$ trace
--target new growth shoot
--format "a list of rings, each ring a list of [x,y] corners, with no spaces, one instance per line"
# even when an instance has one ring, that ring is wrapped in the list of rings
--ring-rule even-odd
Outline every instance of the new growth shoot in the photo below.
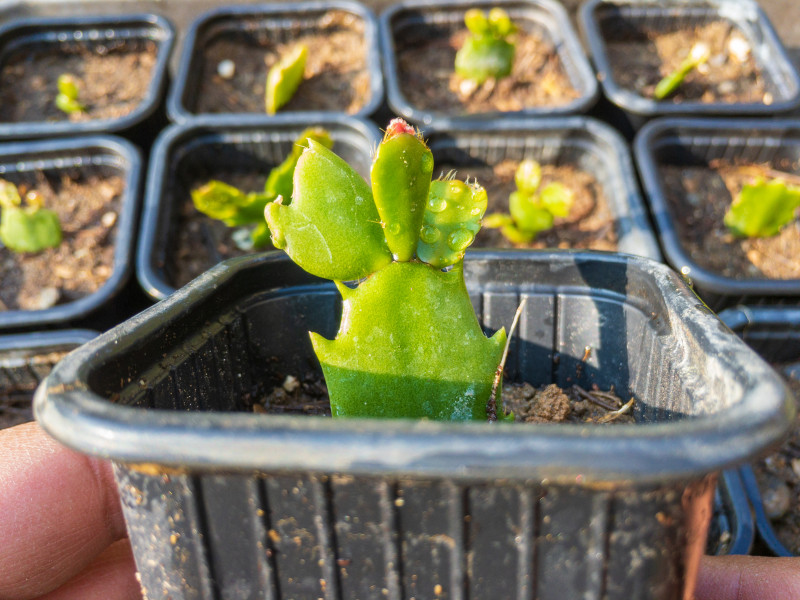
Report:
[[[512,69],[516,46],[509,39],[517,29],[504,9],[495,7],[489,11],[488,16],[478,9],[471,9],[466,12],[464,21],[469,34],[462,48],[457,52],[455,60],[455,70],[458,75],[479,85],[490,78],[500,79],[509,75]]]
[[[485,217],[484,226],[491,228],[499,228],[505,237],[514,244],[523,244],[532,241],[538,233],[552,228],[556,217],[568,217],[574,198],[572,191],[561,182],[552,182],[542,186],[542,171],[539,163],[531,159],[525,159],[519,165],[515,174],[516,191],[509,195],[509,213],[494,213]]]
[[[67,114],[85,112],[86,108],[79,100],[80,91],[76,80],[71,74],[63,74],[58,77],[57,83],[58,93],[55,99],[55,104],[57,108]]]
[[[279,109],[291,100],[303,80],[304,72],[308,53],[308,49],[304,44],[300,44],[281,57],[276,64],[272,66],[267,75],[265,98],[265,109],[268,114],[276,114]]]
[[[463,254],[474,238],[487,203],[485,190],[477,184],[451,180],[431,181],[434,158],[419,134],[401,119],[390,122],[371,169],[371,186],[338,156],[314,140],[309,140],[294,171],[294,193],[291,204],[269,203],[265,212],[275,247],[284,249],[294,262],[313,275],[334,281],[343,299],[343,319],[333,341],[311,332],[311,341],[326,379],[333,416],[424,418],[440,420],[487,420],[487,406],[507,335],[502,329],[489,339],[482,333],[463,280]],[[343,284],[347,281],[361,281],[356,287]]]
[[[702,42],[697,42],[691,49],[689,54],[674,72],[663,78],[656,86],[654,93],[654,98],[658,100],[663,100],[675,93],[683,82],[689,73],[704,63],[710,58],[711,52],[710,47],[706,44]]]
[[[43,199],[38,193],[31,191],[25,195],[24,203],[17,186],[8,181],[0,179],[0,240],[6,247],[15,252],[22,253],[32,253],[39,252],[45,249],[58,246],[62,239],[62,233],[58,217],[54,211],[43,208]]]
[[[334,144],[328,132],[320,128],[309,128],[302,132],[293,145],[290,153],[283,162],[272,170],[267,179],[263,192],[244,192],[233,186],[217,180],[212,180],[190,193],[195,207],[198,211],[231,227],[243,227],[233,236],[237,244],[243,251],[270,245],[270,232],[264,219],[264,210],[268,203],[278,200],[286,204],[290,201],[293,191],[293,174],[298,161],[310,139],[330,149]]]

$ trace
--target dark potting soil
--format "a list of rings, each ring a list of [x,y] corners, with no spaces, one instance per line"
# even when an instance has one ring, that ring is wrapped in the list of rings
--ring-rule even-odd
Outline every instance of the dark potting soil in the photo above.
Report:
[[[509,112],[535,107],[565,105],[579,97],[579,93],[572,85],[553,44],[536,33],[520,30],[516,35],[516,50],[512,73],[507,77],[497,80],[491,78],[478,86],[454,73],[455,55],[464,43],[467,33],[466,28],[453,26],[421,26],[403,31],[396,36],[398,71],[400,88],[410,104],[419,109],[456,113]]]
[[[52,121],[82,121],[120,118],[132,112],[140,103],[148,91],[157,57],[157,44],[150,40],[120,40],[99,42],[24,45],[7,54],[0,67],[0,122]],[[67,114],[56,107],[57,81],[62,74],[70,74],[75,78],[79,91],[79,102],[86,106],[86,111]]]
[[[716,160],[704,166],[664,166],[659,169],[664,184],[666,198],[671,207],[681,242],[694,261],[705,268],[725,276],[737,279],[767,278],[774,279],[800,279],[800,223],[797,219],[782,229],[778,235],[766,238],[741,239],[732,235],[724,224],[724,215],[744,185],[758,179],[783,175],[800,180],[793,172],[800,170],[799,164],[736,164],[726,161]]]
[[[574,423],[629,423],[634,421],[630,405],[623,410],[624,403],[614,391],[585,390],[575,385],[565,390],[553,384],[536,388],[529,384],[513,384],[505,383],[503,387],[502,397],[505,410],[514,412],[516,422],[533,423],[565,422]],[[291,375],[286,378],[282,385],[260,399],[254,396],[253,412],[276,414],[297,414],[323,416],[331,416],[328,394],[323,378],[315,374],[309,374],[299,379]]]
[[[755,472],[767,514],[779,539],[793,554],[800,555],[800,416],[795,421],[794,427],[789,437],[778,450],[754,465]],[[783,375],[794,395],[798,411],[800,411],[800,362],[789,364],[772,366]]]
[[[342,11],[329,11],[315,22],[295,25],[287,29],[261,29],[220,33],[203,49],[201,77],[194,110],[199,113],[242,112],[264,113],[266,76],[270,68],[285,54],[301,43],[308,47],[308,56],[303,80],[294,96],[280,111],[308,111],[315,110],[338,111],[352,114],[363,108],[370,96],[370,81],[367,67],[363,20],[356,15]],[[226,79],[219,75],[218,68],[222,61],[232,61],[235,67],[233,77]]]
[[[766,89],[764,78],[750,51],[750,45],[745,36],[732,24],[724,21],[717,21],[687,29],[634,29],[610,20],[605,25],[603,35],[607,42],[608,54],[614,79],[621,87],[632,90],[647,98],[653,98],[655,87],[662,78],[674,72],[698,42],[706,44],[712,53],[708,61],[688,74],[676,92],[666,100],[675,103],[690,101],[709,103],[773,103],[773,97]]]
[[[40,355],[25,357],[0,359],[0,430],[33,420],[32,401],[34,392],[38,384],[49,372],[54,365],[65,356],[68,352],[53,352]]]
[[[557,166],[543,164],[542,169],[542,186],[558,181],[567,186],[574,193],[574,202],[568,217],[556,219],[553,229],[540,233],[530,244],[514,245],[504,237],[499,229],[481,228],[475,240],[474,247],[510,248],[515,247],[537,248],[587,249],[617,251],[617,236],[614,217],[600,185],[595,177],[570,165]],[[514,174],[520,162],[505,159],[493,167],[489,166],[458,167],[445,165],[436,169],[445,175],[451,170],[456,170],[458,179],[473,178],[486,189],[488,197],[487,215],[495,212],[508,213],[508,197],[516,189]]]
[[[61,225],[63,238],[60,246],[37,253],[18,254],[0,246],[0,310],[36,310],[79,299],[96,292],[112,273],[117,221],[125,182],[120,176],[103,173],[100,169],[86,167],[69,172],[63,171],[53,174],[43,172],[10,175],[6,178],[18,186],[21,196],[34,191],[43,198],[44,207],[57,212]]]
[[[188,193],[182,202],[178,201],[174,226],[174,233],[170,237],[171,247],[167,253],[170,263],[171,283],[176,287],[182,286],[223,260],[273,248],[269,246],[256,250],[241,250],[234,242],[233,235],[237,228],[232,228],[197,211]],[[193,190],[213,179],[219,180],[246,192],[263,190],[268,174],[221,173],[208,173],[206,178],[194,180],[186,189]]]

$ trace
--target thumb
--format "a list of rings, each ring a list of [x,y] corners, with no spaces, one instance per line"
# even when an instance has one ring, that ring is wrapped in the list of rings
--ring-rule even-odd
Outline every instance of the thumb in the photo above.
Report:
[[[695,600],[783,600],[800,599],[800,558],[781,558],[738,556],[704,557],[702,561],[695,593]]]

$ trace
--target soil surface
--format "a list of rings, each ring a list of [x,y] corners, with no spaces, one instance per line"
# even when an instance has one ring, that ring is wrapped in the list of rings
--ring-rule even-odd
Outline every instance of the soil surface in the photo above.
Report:
[[[32,403],[33,395],[36,388],[41,380],[59,360],[68,353],[64,352],[55,352],[24,358],[9,360],[0,360],[0,376],[2,383],[0,390],[0,430],[33,420]]]
[[[49,121],[82,121],[120,118],[132,112],[140,103],[148,91],[157,57],[158,45],[152,40],[121,40],[101,42],[29,45],[24,45],[7,55],[0,68],[0,122]],[[79,91],[79,100],[86,108],[86,112],[65,113],[55,106],[58,76],[69,73],[75,78]]]
[[[614,216],[598,182],[593,176],[570,165],[557,166],[542,164],[542,186],[557,181],[566,185],[574,193],[574,202],[568,217],[556,219],[553,229],[540,233],[531,243],[514,245],[504,237],[499,229],[481,228],[475,240],[474,247],[510,248],[514,247],[537,248],[588,249],[617,251],[617,236]],[[520,162],[506,159],[494,166],[460,167],[445,165],[437,168],[437,173],[447,174],[451,170],[456,170],[458,179],[473,178],[486,189],[488,197],[487,215],[495,212],[508,213],[508,197],[516,189],[514,174]]]
[[[793,178],[792,172],[798,169],[798,165],[734,164],[730,162],[714,160],[707,166],[664,166],[660,168],[667,199],[676,223],[682,245],[699,265],[727,277],[738,279],[766,278],[773,279],[800,279],[800,223],[797,219],[782,229],[778,235],[766,238],[741,239],[732,235],[724,224],[724,216],[744,185],[757,179],[787,173]]]
[[[355,14],[341,11],[330,11],[314,24],[283,31],[254,30],[222,33],[217,36],[203,49],[202,72],[193,110],[198,113],[243,112],[264,113],[266,76],[269,70],[282,56],[299,44],[305,44],[309,51],[303,80],[293,98],[278,111],[306,111],[315,110],[340,111],[352,114],[361,109],[370,98],[370,80],[367,65],[363,20]],[[221,61],[233,61],[235,74],[230,78],[223,78],[218,71]]]
[[[761,490],[765,508],[779,539],[793,554],[800,555],[800,417],[798,417],[789,438],[780,449],[755,465],[755,473]],[[783,375],[794,395],[797,407],[800,412],[800,362],[789,364],[772,366]]]
[[[595,389],[588,391],[576,386],[563,390],[554,383],[536,388],[527,383],[521,384],[506,383],[503,387],[502,397],[505,410],[514,412],[515,422],[534,423],[633,423],[632,404],[624,408],[625,404],[613,390],[603,391]],[[308,374],[300,379],[289,375],[281,387],[277,387],[262,400],[254,396],[253,412],[276,414],[298,414],[324,416],[331,416],[329,399],[325,383],[319,375]]]
[[[17,185],[22,196],[33,190],[43,198],[44,207],[56,211],[61,224],[63,239],[59,246],[34,254],[18,254],[0,246],[0,310],[36,310],[79,299],[96,292],[112,273],[117,223],[124,186],[122,176],[104,174],[98,168],[84,168],[79,170],[9,175],[8,179]]]
[[[420,109],[451,113],[478,113],[498,111],[508,112],[543,106],[560,106],[570,103],[580,95],[570,81],[553,44],[536,34],[520,30],[516,35],[516,53],[511,75],[499,80],[491,78],[478,86],[454,73],[455,55],[464,43],[467,33],[465,28],[451,28],[426,26],[404,31],[396,35],[398,74],[401,90],[411,105]]]
[[[766,84],[745,37],[735,26],[723,21],[717,21],[689,29],[672,31],[645,29],[620,31],[609,22],[604,33],[614,80],[621,86],[634,91],[645,97],[652,98],[656,86],[661,79],[675,71],[696,43],[701,42],[709,47],[711,55],[707,63],[691,71],[675,93],[665,101],[677,103],[688,101],[707,103],[758,103],[771,104],[774,99],[766,89]]]
[[[181,287],[223,260],[234,257],[272,249],[271,245],[257,250],[243,250],[237,247],[233,238],[234,233],[238,228],[229,227],[222,222],[202,214],[195,207],[188,192],[186,198],[177,202],[177,209],[174,234],[170,239],[174,245],[168,253],[170,264],[171,282],[175,288]],[[188,189],[197,189],[212,179],[219,180],[246,192],[263,190],[268,173],[255,175],[249,174],[213,173],[211,177],[195,180]]]

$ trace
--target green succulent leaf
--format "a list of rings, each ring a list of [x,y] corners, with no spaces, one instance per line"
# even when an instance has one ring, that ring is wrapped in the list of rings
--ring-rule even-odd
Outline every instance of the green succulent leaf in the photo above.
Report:
[[[571,189],[560,182],[551,182],[542,188],[539,194],[539,201],[544,208],[555,217],[567,217],[569,214],[574,201],[574,195]]]
[[[268,72],[266,84],[265,109],[268,114],[276,114],[279,109],[291,100],[302,81],[308,54],[308,47],[301,43],[282,57]]]
[[[221,221],[230,226],[239,226],[263,221],[263,213],[267,204],[275,199],[275,196],[259,193],[246,193],[233,186],[217,180],[213,180],[190,193],[195,207],[198,211],[210,217]]]
[[[307,139],[312,139],[329,149],[333,148],[333,141],[328,131],[318,127],[312,127],[303,131],[293,144],[290,154],[285,158],[283,162],[271,171],[265,184],[265,193],[273,199],[280,195],[284,200],[284,204],[290,203],[293,192],[293,176],[296,165],[304,149],[308,147]]]
[[[15,252],[24,253],[36,253],[48,248],[55,247],[61,243],[62,235],[59,219],[55,212],[44,208],[4,208],[0,216],[0,239],[6,247]]]
[[[438,180],[431,182],[429,197],[425,212],[417,250],[418,258],[436,268],[441,268],[455,264],[463,259],[465,251],[473,242],[481,226],[481,220],[487,207],[488,199],[485,189],[476,183],[468,183],[453,179],[451,180]]]
[[[446,273],[417,262],[396,262],[379,271],[354,290],[340,285],[346,318],[333,342],[312,332],[311,340],[322,367],[329,392],[333,416],[404,418],[425,418],[439,420],[485,420],[487,403],[506,339],[505,330],[500,330],[491,338],[486,338],[476,318],[463,281],[463,272],[460,265]]]
[[[386,241],[396,260],[405,262],[413,258],[417,245],[427,202],[433,168],[433,156],[421,137],[411,128],[396,128],[394,120],[387,129],[386,137],[379,146],[371,168],[372,193],[384,230]]]
[[[86,111],[86,107],[79,101],[79,89],[76,78],[69,74],[63,74],[58,77],[57,84],[58,93],[55,100],[55,104],[58,109],[68,114],[82,112]]]
[[[0,207],[7,208],[11,208],[20,207],[22,200],[16,185],[8,181],[0,179]]]
[[[386,242],[370,187],[348,164],[320,143],[309,139],[309,147],[302,153],[294,173],[294,194],[291,204],[286,206],[274,202],[267,205],[265,213],[274,245],[285,250],[294,262],[313,275],[338,281],[357,280],[377,271],[391,262],[392,256]]]
[[[689,54],[681,63],[676,70],[659,81],[654,91],[654,98],[658,100],[663,100],[675,93],[690,72],[708,60],[710,56],[710,49],[705,43],[698,43],[691,49]]]
[[[756,183],[745,185],[724,218],[724,223],[735,235],[743,237],[768,237],[778,234],[782,228],[796,218],[798,208],[800,208],[800,188],[787,185],[783,180],[762,181]]]
[[[455,56],[455,71],[459,76],[473,81],[479,85],[491,77],[498,79],[509,75],[512,70],[515,52],[515,45],[507,39],[516,29],[508,14],[502,9],[496,7],[490,10],[488,18],[478,9],[470,9],[465,14],[465,24],[470,34]]]
[[[515,173],[515,183],[518,190],[530,195],[534,194],[538,191],[542,178],[542,171],[541,166],[537,161],[530,159],[526,159],[521,161]]]

